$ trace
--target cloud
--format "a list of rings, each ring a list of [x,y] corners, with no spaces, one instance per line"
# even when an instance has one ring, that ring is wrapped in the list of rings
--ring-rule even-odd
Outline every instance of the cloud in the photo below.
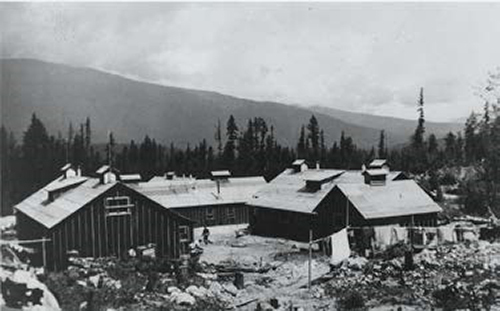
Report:
[[[414,107],[420,86],[425,87],[429,118],[437,120],[455,119],[481,106],[481,102],[473,95],[472,87],[485,79],[487,72],[500,64],[500,41],[493,39],[500,37],[500,4],[404,3],[397,4],[357,3],[200,3],[196,4],[162,3],[2,3],[0,7],[1,57],[29,57],[81,66],[89,66],[170,85],[212,90],[237,96],[307,105],[324,105],[348,110],[398,116],[414,117]]]

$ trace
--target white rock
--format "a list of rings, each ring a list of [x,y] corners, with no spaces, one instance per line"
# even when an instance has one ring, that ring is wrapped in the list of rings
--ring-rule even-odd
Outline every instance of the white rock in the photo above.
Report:
[[[172,302],[181,305],[188,305],[190,306],[194,305],[196,301],[194,297],[187,293],[179,292],[174,292],[171,296],[171,298],[170,298]]]
[[[206,273],[197,273],[197,275],[207,280],[215,280],[217,279],[217,275],[216,274]]]
[[[209,295],[209,293],[207,289],[203,287],[197,287],[194,285],[190,285],[185,291],[195,297],[199,298],[203,298]]]
[[[367,259],[363,257],[351,257],[347,259],[347,264],[349,268],[357,270],[362,270],[364,266],[368,263],[368,259]]]
[[[98,288],[99,281],[100,279],[100,275],[97,275],[89,277],[89,280],[92,285],[96,288]]]
[[[215,295],[220,295],[223,289],[223,287],[217,282],[213,282],[210,284],[209,291],[211,292]]]
[[[224,290],[234,296],[236,296],[238,294],[238,290],[234,284],[230,283],[223,285]]]
[[[181,290],[180,289],[174,286],[171,286],[167,288],[167,292],[170,294],[174,293],[175,292],[179,292],[180,294]]]

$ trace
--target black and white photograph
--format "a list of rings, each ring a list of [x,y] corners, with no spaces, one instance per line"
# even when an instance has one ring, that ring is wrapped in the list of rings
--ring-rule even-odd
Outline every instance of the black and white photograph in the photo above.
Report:
[[[220,310],[269,311],[356,310],[360,311],[483,310],[500,311],[500,2],[47,2],[0,2],[0,310],[49,311],[216,311]]]

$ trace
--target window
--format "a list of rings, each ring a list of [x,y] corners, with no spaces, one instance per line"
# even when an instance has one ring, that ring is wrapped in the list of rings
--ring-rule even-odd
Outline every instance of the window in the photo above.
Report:
[[[190,240],[190,231],[188,226],[179,226],[179,236],[180,242],[189,242]]]
[[[235,222],[236,218],[235,213],[235,208],[233,207],[228,207],[227,210],[227,218],[228,222]]]
[[[116,197],[109,197],[105,199],[105,212],[106,216],[117,216],[130,215],[131,213],[131,207],[133,206],[130,202],[130,197],[126,196],[118,196]]]
[[[214,220],[214,212],[212,207],[208,207],[206,210],[206,219],[209,220]]]

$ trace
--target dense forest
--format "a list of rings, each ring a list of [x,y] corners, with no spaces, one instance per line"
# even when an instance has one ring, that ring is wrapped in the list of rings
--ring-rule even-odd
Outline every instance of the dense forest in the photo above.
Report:
[[[215,146],[208,145],[204,140],[195,145],[179,148],[173,144],[165,145],[156,142],[154,138],[147,136],[140,142],[116,143],[113,133],[109,133],[108,144],[93,144],[91,121],[89,117],[77,126],[70,124],[66,134],[51,135],[34,112],[21,141],[17,141],[12,133],[2,125],[1,132],[1,215],[12,214],[12,206],[56,177],[64,163],[72,163],[80,166],[85,175],[91,175],[100,165],[111,164],[123,173],[140,173],[144,180],[173,170],[179,175],[191,175],[199,178],[208,177],[211,170],[228,169],[235,176],[262,175],[268,180],[272,179],[297,158],[304,158],[314,166],[318,161],[323,168],[361,169],[362,165],[377,157],[388,159],[393,169],[424,177],[425,185],[440,196],[441,185],[451,185],[460,182],[453,176],[442,174],[442,168],[475,166],[477,173],[474,179],[460,183],[460,192],[465,195],[464,208],[470,213],[483,215],[493,210],[499,210],[498,190],[500,185],[500,121],[498,117],[500,101],[498,94],[500,74],[490,74],[484,97],[484,111],[480,114],[472,113],[465,124],[463,133],[449,133],[444,137],[439,138],[425,131],[424,90],[421,88],[417,103],[418,119],[414,134],[410,137],[407,145],[401,148],[388,150],[384,131],[380,131],[380,137],[370,150],[358,148],[352,138],[344,133],[330,146],[325,145],[324,132],[314,115],[299,129],[296,146],[281,146],[276,139],[273,126],[260,117],[249,119],[246,124],[237,124],[233,115],[225,123],[217,122],[215,133]]]

